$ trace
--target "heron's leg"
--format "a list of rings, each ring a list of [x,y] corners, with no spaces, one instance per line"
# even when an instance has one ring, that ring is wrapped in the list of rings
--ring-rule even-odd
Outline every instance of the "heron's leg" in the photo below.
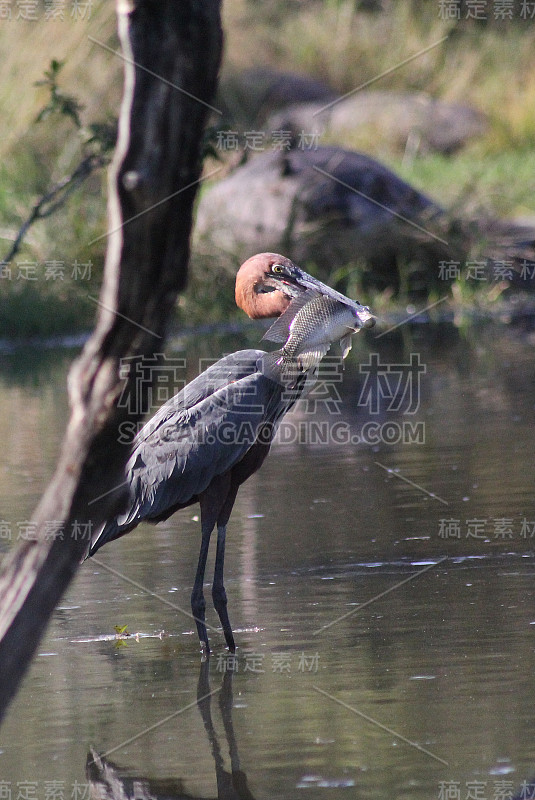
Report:
[[[220,517],[226,508],[231,483],[230,475],[226,473],[215,477],[204,492],[199,496],[201,515],[201,522],[202,538],[197,571],[191,598],[192,611],[196,621],[198,633],[202,649],[207,655],[210,651],[205,620],[205,610],[206,606],[203,591],[203,586],[205,569],[211,534],[217,521],[218,529],[221,522]],[[218,551],[219,549],[219,536],[218,538]]]
[[[226,642],[231,652],[235,652],[236,647],[227,609],[227,597],[224,585],[224,564],[226,529],[236,497],[239,484],[231,482],[229,486],[226,499],[217,519],[217,529],[218,533],[216,555],[212,593],[213,603],[221,622]]]
[[[224,560],[226,529],[226,524],[218,524],[218,528],[216,557],[212,590],[213,603],[221,622],[226,642],[231,652],[235,652],[236,648],[227,609],[227,596],[223,581],[224,569]]]
[[[211,518],[208,522],[202,521],[202,537],[197,569],[195,580],[191,596],[191,608],[196,624],[199,638],[202,649],[207,655],[210,651],[207,632],[205,621],[205,611],[206,605],[203,590],[204,575],[211,534],[214,526],[214,522]]]

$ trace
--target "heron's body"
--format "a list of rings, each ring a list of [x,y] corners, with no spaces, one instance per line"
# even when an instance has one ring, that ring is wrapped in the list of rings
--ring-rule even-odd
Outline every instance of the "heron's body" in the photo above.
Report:
[[[230,498],[234,500],[238,487],[260,466],[267,455],[276,429],[282,417],[302,394],[306,380],[305,374],[294,390],[265,376],[262,369],[263,351],[253,349],[236,352],[221,359],[196,378],[181,391],[162,406],[136,436],[132,454],[126,466],[129,492],[128,510],[108,523],[92,537],[88,555],[93,555],[102,545],[127,533],[144,520],[154,522],[165,520],[178,510],[200,501],[202,509],[205,496],[210,497],[209,489],[215,480],[228,482],[228,492],[220,494],[221,511]]]

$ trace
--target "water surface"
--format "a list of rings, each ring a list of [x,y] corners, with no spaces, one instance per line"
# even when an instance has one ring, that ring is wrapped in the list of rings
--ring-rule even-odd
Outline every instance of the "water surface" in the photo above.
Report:
[[[533,456],[535,450],[533,332],[491,325],[461,333],[452,327],[400,329],[396,335],[360,340],[348,360],[342,384],[326,380],[315,406],[300,406],[262,469],[240,491],[229,527],[225,579],[239,652],[230,660],[213,609],[207,604],[214,654],[203,668],[187,610],[200,539],[196,506],[155,527],[143,525],[84,564],[56,611],[26,679],[0,731],[0,785],[11,789],[11,800],[82,800],[99,776],[99,762],[86,770],[88,749],[104,755],[108,779],[123,780],[126,794],[174,797],[337,798],[435,798],[451,796],[507,797],[535,774],[535,614]],[[64,386],[71,353],[35,351],[4,356],[0,376],[0,432],[4,443],[0,487],[0,549],[6,550],[19,538],[53,469],[68,411]],[[196,372],[197,343],[188,341],[176,356],[186,358],[188,374]],[[409,381],[411,353],[425,370]],[[131,638],[115,640],[115,626],[125,626]],[[328,432],[327,441],[318,441],[318,431]],[[326,424],[313,432],[310,420]],[[205,575],[211,581],[213,554]],[[348,429],[352,440],[338,441]]]

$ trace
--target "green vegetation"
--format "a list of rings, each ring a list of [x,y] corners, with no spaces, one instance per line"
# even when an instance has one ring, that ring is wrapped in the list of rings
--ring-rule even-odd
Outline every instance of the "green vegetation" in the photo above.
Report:
[[[410,156],[375,133],[359,134],[336,143],[360,149],[379,159],[456,214],[535,218],[535,20],[520,18],[520,4],[516,4],[513,20],[494,20],[490,1],[487,22],[441,19],[439,0],[387,0],[365,3],[354,0],[310,0],[286,3],[275,0],[225,0],[223,7],[226,43],[223,77],[260,65],[308,74],[329,84],[336,92],[345,93],[387,71],[370,89],[423,91],[438,99],[471,105],[488,115],[489,131],[453,156],[419,153]],[[18,231],[38,199],[72,172],[91,153],[106,154],[120,95],[122,64],[105,47],[117,48],[113,3],[94,2],[89,19],[46,20],[43,8],[37,21],[7,20],[0,32],[0,102],[7,133],[0,145],[4,157],[0,173],[0,258],[5,258]],[[0,337],[43,336],[89,328],[95,312],[93,298],[99,291],[106,239],[90,243],[105,232],[105,174],[99,168],[50,215],[31,226],[20,249],[0,278]],[[177,309],[177,322],[188,325],[237,319],[232,292],[237,259],[230,253],[215,256],[197,251],[193,254],[191,282]],[[333,277],[358,294],[360,265],[341,266]],[[461,284],[451,293],[455,302],[477,302]],[[448,40],[395,70],[391,68],[446,36]],[[480,289],[477,303],[494,303],[500,293]],[[367,299],[385,311],[391,303],[389,296]],[[74,265],[90,264],[83,277],[73,278]],[[27,265],[21,270],[33,273],[32,281],[21,276],[20,262]]]

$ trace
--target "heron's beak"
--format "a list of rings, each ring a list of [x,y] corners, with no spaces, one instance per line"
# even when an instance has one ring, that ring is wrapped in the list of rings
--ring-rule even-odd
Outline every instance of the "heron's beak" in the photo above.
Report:
[[[358,328],[372,328],[376,323],[376,319],[368,308],[340,293],[307,273],[299,267],[294,264],[291,273],[270,276],[270,283],[288,296],[294,298],[306,291],[313,291],[333,299],[348,306],[354,310]]]

